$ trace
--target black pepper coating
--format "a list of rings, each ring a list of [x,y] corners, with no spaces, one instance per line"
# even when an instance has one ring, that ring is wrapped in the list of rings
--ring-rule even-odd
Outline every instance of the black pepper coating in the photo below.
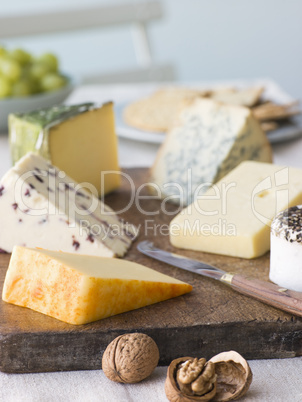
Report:
[[[291,243],[295,242],[300,243],[302,242],[302,205],[294,206],[290,208],[280,212],[274,219],[271,226],[271,231],[274,236],[283,238]]]

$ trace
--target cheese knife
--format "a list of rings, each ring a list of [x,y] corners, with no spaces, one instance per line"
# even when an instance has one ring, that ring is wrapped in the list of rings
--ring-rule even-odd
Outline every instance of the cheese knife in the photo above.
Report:
[[[155,247],[151,241],[143,241],[138,244],[137,248],[141,253],[158,260],[188,271],[217,280],[232,287],[235,291],[259,300],[265,303],[295,315],[302,316],[302,292],[289,290],[272,283],[248,277],[244,275],[227,272],[201,261],[191,259],[181,255],[165,251]]]

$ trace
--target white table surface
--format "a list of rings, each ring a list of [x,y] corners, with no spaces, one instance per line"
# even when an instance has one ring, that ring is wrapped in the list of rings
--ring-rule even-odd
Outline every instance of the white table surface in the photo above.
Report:
[[[66,372],[31,374],[10,374],[0,373],[0,401],[7,402],[58,402],[65,401],[80,402],[84,401],[125,402],[140,402],[146,400],[153,402],[166,401],[164,386],[166,367],[158,367],[150,377],[141,383],[132,385],[118,384],[109,381],[104,375],[102,371],[88,371]],[[240,400],[247,401],[297,402],[302,400],[302,383],[301,379],[302,367],[302,358],[298,358],[271,360],[254,360],[249,362],[254,375],[251,387],[247,395]],[[74,91],[68,100],[69,103],[92,101],[100,102],[111,100],[118,102],[124,102],[148,93],[154,89],[155,85],[120,85],[118,86],[83,86]],[[120,165],[123,167],[150,166],[154,159],[159,145],[120,139],[119,144]],[[275,164],[286,165],[302,168],[302,138],[290,142],[278,144],[273,147]],[[3,134],[0,137],[0,175],[1,177],[10,166],[10,162],[7,135]]]

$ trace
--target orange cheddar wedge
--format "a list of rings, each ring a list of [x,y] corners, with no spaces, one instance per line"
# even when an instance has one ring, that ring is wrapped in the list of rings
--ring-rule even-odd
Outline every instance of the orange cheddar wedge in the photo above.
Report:
[[[12,255],[4,284],[2,298],[5,302],[29,308],[68,323],[77,325],[88,323],[165,300],[184,294],[192,290],[192,286],[134,262],[112,258],[81,255],[15,246]]]

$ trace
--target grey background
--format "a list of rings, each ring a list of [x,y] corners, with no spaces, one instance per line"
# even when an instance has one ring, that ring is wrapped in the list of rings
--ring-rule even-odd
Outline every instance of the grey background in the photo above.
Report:
[[[256,78],[269,77],[275,80],[289,93],[297,98],[302,99],[302,81],[301,77],[302,67],[302,0],[181,0],[162,0],[165,11],[165,18],[152,24],[150,31],[153,51],[156,61],[171,61],[175,65],[179,81],[198,81],[241,78]],[[83,33],[59,34],[37,38],[20,38],[8,41],[0,41],[10,47],[22,46],[37,54],[46,50],[55,52],[59,55],[64,71],[79,75],[90,72],[114,70],[135,65],[135,56],[129,29],[123,27],[117,29],[89,30]],[[1,1],[0,13],[4,15],[17,12],[31,13],[40,10],[79,7],[89,4],[101,4],[126,3],[130,1],[90,0],[26,0],[11,0],[7,2]]]

